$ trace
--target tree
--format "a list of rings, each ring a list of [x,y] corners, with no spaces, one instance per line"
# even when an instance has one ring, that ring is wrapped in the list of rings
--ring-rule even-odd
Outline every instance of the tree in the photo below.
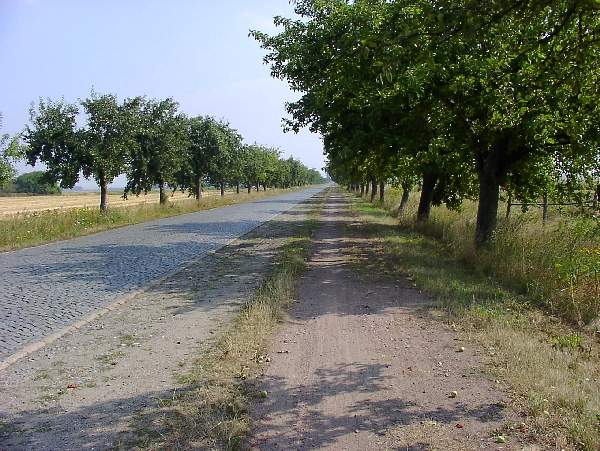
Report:
[[[167,186],[177,187],[177,174],[181,170],[188,146],[187,120],[184,115],[178,112],[178,103],[169,98],[159,101],[139,97],[127,101],[128,109],[133,111],[134,125],[134,144],[128,157],[128,162],[126,170],[128,181],[125,188],[124,196],[133,193],[137,195],[150,191],[154,185],[159,185],[159,204],[166,204],[167,200],[166,190]]]
[[[209,116],[199,116],[188,119],[188,146],[186,155],[180,170],[176,175],[177,185],[182,190],[187,189],[198,201],[202,196],[202,188],[203,180],[208,176],[210,169],[210,163],[215,157],[218,147],[218,133],[215,120]]]
[[[92,176],[99,186],[101,191],[100,210],[105,211],[108,206],[108,184],[112,183],[124,170],[128,152],[133,145],[133,118],[126,105],[120,106],[115,95],[108,94],[100,95],[93,92],[88,99],[83,100],[81,104],[87,116],[87,126],[79,133],[82,139],[81,148],[81,167],[84,177],[88,178]]]
[[[232,129],[228,123],[222,121],[218,121],[213,124],[215,129],[216,143],[215,153],[214,151],[209,162],[209,178],[214,184],[218,184],[220,187],[221,196],[224,196],[225,182],[229,180],[237,165],[241,165],[241,161],[235,161],[240,157],[239,150],[242,145],[242,137],[236,130]]]
[[[18,137],[11,137],[7,134],[0,135],[0,188],[7,186],[14,178],[16,174],[16,171],[13,164],[22,157],[23,150],[18,141]],[[0,130],[2,126],[2,116],[0,113]]]
[[[108,207],[108,185],[124,171],[127,154],[133,142],[133,119],[127,105],[119,105],[115,96],[110,94],[100,95],[93,92],[90,97],[80,102],[86,117],[85,125],[78,129],[76,122],[80,111],[77,105],[62,101],[40,100],[36,110],[33,106],[30,111],[30,122],[23,135],[28,147],[26,151],[28,163],[34,166],[39,160],[48,167],[47,177],[57,182],[64,188],[73,188],[82,174],[85,179],[93,178],[101,188],[100,209],[105,212]]]
[[[14,183],[16,193],[24,193],[41,194],[45,195],[50,194],[61,194],[61,189],[55,182],[50,179],[45,171],[35,171],[23,174],[17,177]]]
[[[508,1],[504,2],[404,0],[384,2],[366,0],[322,2],[299,0],[295,6],[301,20],[275,18],[284,29],[275,36],[252,32],[268,52],[266,58],[275,76],[288,80],[292,88],[303,93],[301,99],[288,105],[287,127],[296,131],[305,125],[323,134],[331,173],[353,186],[360,180],[395,179],[395,161],[410,161],[409,170],[420,175],[422,185],[418,219],[427,220],[431,206],[443,203],[455,209],[464,197],[479,197],[475,242],[481,246],[491,239],[496,223],[500,187],[509,186],[522,196],[541,187],[540,180],[574,179],[592,171],[598,159],[598,101],[600,81],[599,45],[594,37],[600,30],[600,8],[592,1]]]
[[[47,173],[49,178],[54,181],[59,181],[62,188],[71,188],[78,182],[82,161],[82,144],[81,135],[76,129],[76,118],[79,113],[78,106],[61,101],[44,100],[40,99],[37,109],[32,106],[30,110],[30,124],[27,125],[22,138],[28,146],[26,152],[27,162],[33,166],[39,161],[43,162],[48,168]]]

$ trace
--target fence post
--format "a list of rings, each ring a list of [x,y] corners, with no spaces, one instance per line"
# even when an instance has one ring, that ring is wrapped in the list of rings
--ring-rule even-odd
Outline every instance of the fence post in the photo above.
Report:
[[[543,196],[543,223],[544,225],[547,223],[548,217],[548,195],[546,191]]]
[[[506,219],[508,220],[510,216],[512,204],[512,193],[509,193],[508,199],[507,202],[506,215]]]

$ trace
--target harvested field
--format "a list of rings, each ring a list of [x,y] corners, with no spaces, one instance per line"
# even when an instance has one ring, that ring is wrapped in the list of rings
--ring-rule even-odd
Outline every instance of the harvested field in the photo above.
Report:
[[[0,217],[5,216],[12,216],[23,213],[28,213],[51,210],[63,210],[77,208],[94,207],[98,207],[100,199],[100,194],[96,192],[83,192],[81,193],[66,193],[59,195],[44,195],[28,196],[22,195],[14,196],[0,197]],[[121,192],[109,193],[109,207],[118,207],[158,203],[158,198],[159,194],[157,190],[141,196],[131,196],[127,199],[123,199]],[[169,199],[171,201],[179,201],[189,199],[188,193],[175,192]],[[219,190],[207,191],[202,195],[209,196],[215,196],[219,195]],[[225,195],[230,195],[234,194],[234,190],[228,190]]]

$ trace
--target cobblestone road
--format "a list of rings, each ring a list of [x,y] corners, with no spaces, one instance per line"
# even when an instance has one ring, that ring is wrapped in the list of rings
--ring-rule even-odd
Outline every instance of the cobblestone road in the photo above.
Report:
[[[0,360],[30,343],[53,333],[94,311],[176,269],[183,263],[220,248],[233,238],[243,235],[265,221],[318,193],[320,189],[315,188],[247,203],[163,219],[57,243],[12,252],[0,253]]]

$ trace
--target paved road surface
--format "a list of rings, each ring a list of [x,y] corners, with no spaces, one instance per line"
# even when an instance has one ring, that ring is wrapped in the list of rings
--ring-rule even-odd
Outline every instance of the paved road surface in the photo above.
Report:
[[[89,236],[32,248],[0,254],[0,360],[32,342],[47,336],[121,297],[176,269],[183,263],[197,258],[221,247],[231,240],[248,232],[257,226],[319,192],[319,187],[270,198],[196,213],[178,216],[112,230]]]

